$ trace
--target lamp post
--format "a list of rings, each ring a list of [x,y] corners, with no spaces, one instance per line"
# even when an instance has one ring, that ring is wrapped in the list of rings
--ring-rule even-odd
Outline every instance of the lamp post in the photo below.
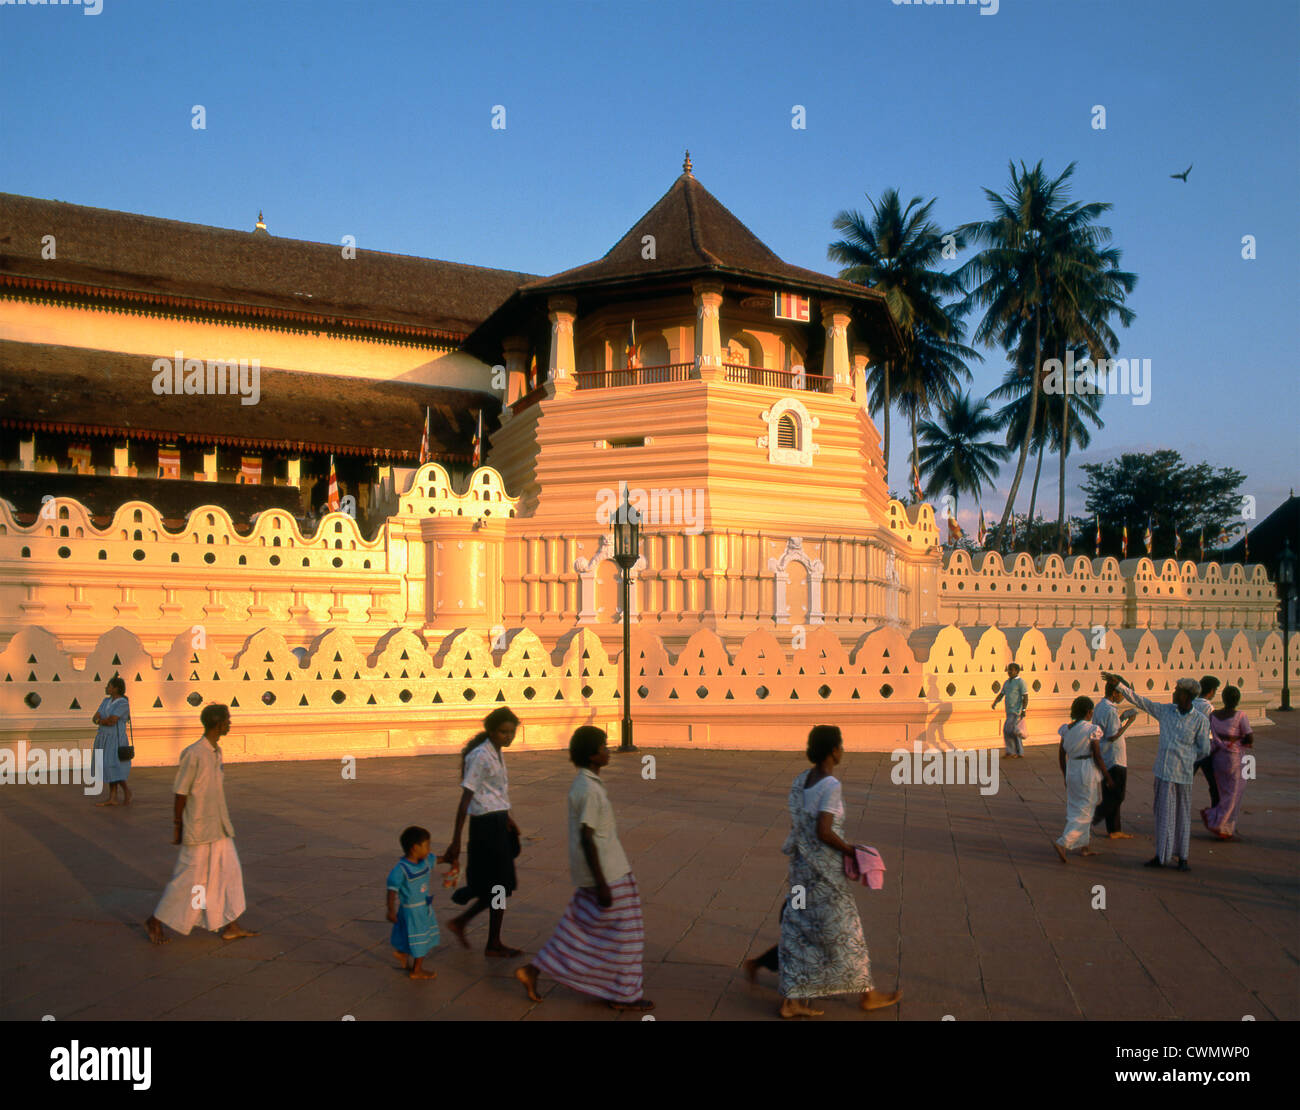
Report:
[[[1284,548],[1279,557],[1276,578],[1276,583],[1282,595],[1283,641],[1283,678],[1280,711],[1291,711],[1289,677],[1290,598],[1295,586],[1296,555],[1290,549],[1289,540],[1284,540]]]
[[[618,752],[635,752],[631,714],[630,604],[630,570],[639,558],[640,528],[640,514],[630,503],[629,495],[625,486],[623,504],[619,507],[613,520],[615,559],[622,572],[623,664],[623,710],[621,743]]]

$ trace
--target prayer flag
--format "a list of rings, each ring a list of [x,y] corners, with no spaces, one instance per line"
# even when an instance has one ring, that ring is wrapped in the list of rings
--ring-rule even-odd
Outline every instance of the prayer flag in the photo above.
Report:
[[[426,406],[426,419],[424,423],[420,447],[419,460],[421,466],[430,461],[429,434],[430,436],[430,409]]]
[[[166,479],[179,479],[181,458],[179,449],[172,445],[158,447],[158,477]]]
[[[920,502],[923,498],[919,472],[914,460],[912,466],[912,490],[916,502]]]
[[[1152,551],[1152,539],[1153,541],[1151,522],[1149,517],[1144,533],[1144,544],[1147,555],[1150,556]]]
[[[330,460],[327,505],[329,513],[339,511],[340,502],[337,478],[333,454],[330,454]]]
[[[987,530],[985,518],[981,507],[979,514],[979,531],[978,533],[979,545],[982,549],[984,547],[987,534]]]
[[[1095,556],[1100,558],[1100,551],[1102,540],[1099,513],[1096,517],[1095,546]]]
[[[472,440],[473,448],[473,465],[476,467],[480,465],[482,460],[482,411],[479,410],[476,421],[476,430]]]
[[[238,480],[238,484],[260,484],[262,464],[260,457],[241,456],[241,466]]]
[[[776,319],[784,319],[807,323],[810,319],[810,303],[808,299],[792,293],[775,292],[775,302],[774,313]]]
[[[1174,557],[1177,558],[1181,549],[1181,535],[1179,530],[1179,526],[1175,522],[1174,529]]]
[[[1127,558],[1128,538],[1127,524],[1125,523],[1123,527],[1121,549],[1123,558]]]
[[[955,545],[964,537],[964,532],[956,519],[951,513],[947,516],[948,534],[948,544]]]

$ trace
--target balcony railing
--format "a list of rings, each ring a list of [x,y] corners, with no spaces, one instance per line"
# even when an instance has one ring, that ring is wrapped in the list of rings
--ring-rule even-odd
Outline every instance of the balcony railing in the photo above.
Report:
[[[695,364],[691,362],[604,371],[578,371],[575,375],[577,390],[599,389],[676,382],[689,380],[695,375]],[[832,379],[816,375],[802,374],[740,364],[724,364],[726,381],[789,390],[801,390],[829,394],[833,393]]]
[[[580,371],[575,374],[577,390],[610,388],[651,384],[659,384],[690,380],[695,364],[691,362],[606,371]]]
[[[726,373],[725,380],[731,382],[764,386],[792,390],[801,390],[829,394],[833,393],[832,378],[737,364],[724,364]]]

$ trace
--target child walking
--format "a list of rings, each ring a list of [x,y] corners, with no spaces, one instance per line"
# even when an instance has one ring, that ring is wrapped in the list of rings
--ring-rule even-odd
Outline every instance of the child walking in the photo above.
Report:
[[[1113,788],[1113,780],[1105,765],[1099,746],[1103,730],[1092,723],[1094,704],[1087,696],[1079,696],[1071,703],[1071,723],[1060,727],[1061,742],[1058,751],[1060,766],[1067,788],[1067,808],[1066,823],[1062,836],[1053,843],[1062,862],[1068,862],[1067,852],[1079,847],[1081,855],[1089,856],[1099,854],[1089,847],[1092,820],[1099,797],[1099,782],[1104,781],[1107,787]]]
[[[387,881],[387,919],[393,923],[390,943],[403,969],[407,969],[412,980],[436,979],[436,972],[422,968],[423,959],[440,941],[440,932],[432,906],[430,850],[431,832],[413,825],[401,832],[400,843],[404,854],[390,872]]]

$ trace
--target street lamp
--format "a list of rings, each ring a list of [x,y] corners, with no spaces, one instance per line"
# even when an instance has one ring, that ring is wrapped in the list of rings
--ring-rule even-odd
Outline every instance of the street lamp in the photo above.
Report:
[[[631,714],[630,603],[630,571],[640,556],[640,514],[630,503],[629,495],[625,486],[624,501],[613,518],[615,559],[622,572],[623,664],[623,710],[621,743],[618,752],[635,752]]]
[[[1284,540],[1284,548],[1279,557],[1276,578],[1276,583],[1282,596],[1283,640],[1283,679],[1280,710],[1291,712],[1289,678],[1290,599],[1295,586],[1296,555],[1290,549],[1289,540]]]

